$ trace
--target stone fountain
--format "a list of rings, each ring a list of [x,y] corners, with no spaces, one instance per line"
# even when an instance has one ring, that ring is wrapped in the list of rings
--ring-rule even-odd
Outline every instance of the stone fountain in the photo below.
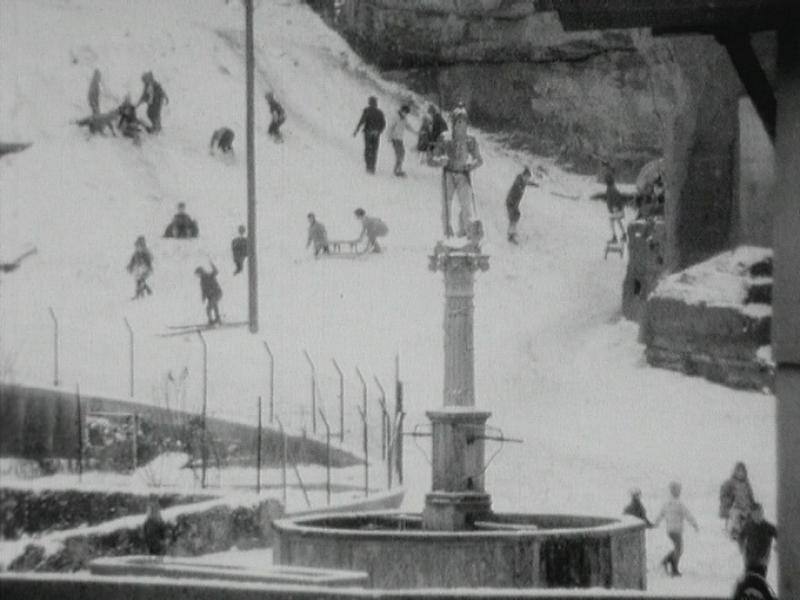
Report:
[[[486,425],[491,413],[476,409],[474,379],[473,306],[475,273],[489,269],[489,259],[476,244],[454,250],[440,242],[430,257],[429,269],[444,274],[445,293],[444,336],[444,382],[443,407],[427,412],[431,425],[432,451],[432,489],[426,496],[422,515],[391,511],[309,516],[277,521],[273,559],[276,565],[347,569],[367,572],[371,586],[379,588],[488,587],[594,587],[644,589],[646,573],[644,523],[631,517],[606,517],[542,514],[499,514],[491,511],[491,499],[484,486]]]

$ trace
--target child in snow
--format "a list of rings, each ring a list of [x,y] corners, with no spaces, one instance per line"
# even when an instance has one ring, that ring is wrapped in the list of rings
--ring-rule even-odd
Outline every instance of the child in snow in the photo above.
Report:
[[[209,147],[209,153],[213,155],[215,147],[225,154],[233,153],[232,144],[234,137],[234,133],[229,127],[221,127],[213,132]]]
[[[357,208],[354,212],[357,219],[361,221],[362,225],[362,231],[355,243],[361,242],[366,236],[367,242],[366,252],[380,253],[381,249],[376,238],[382,237],[388,234],[388,228],[382,220],[376,217],[367,216],[363,208]]]
[[[148,118],[151,122],[151,126],[147,128],[149,133],[158,133],[161,129],[161,110],[163,105],[169,103],[168,97],[160,84],[154,78],[152,72],[147,72],[142,75],[144,86],[142,95],[136,106],[144,103],[148,104],[146,113]]]
[[[282,106],[274,97],[273,92],[268,92],[265,97],[268,103],[271,117],[271,121],[268,130],[268,134],[276,141],[282,141],[282,136],[280,132],[280,128],[286,119],[286,115]]]
[[[505,202],[509,221],[508,232],[508,241],[514,244],[518,244],[517,229],[517,225],[521,215],[519,208],[526,186],[531,185],[535,186],[539,185],[531,181],[531,172],[529,168],[525,167],[522,172],[517,175],[507,195]]]
[[[143,537],[149,554],[156,556],[162,556],[166,553],[167,539],[167,526],[162,517],[157,495],[150,495],[146,517],[143,526]]]
[[[238,227],[238,236],[232,240],[231,247],[235,268],[234,275],[239,274],[242,270],[244,261],[248,255],[248,241],[245,235],[246,228],[243,225]]]
[[[636,517],[645,522],[648,528],[652,528],[653,524],[649,520],[646,514],[646,510],[641,500],[641,490],[635,488],[630,491],[631,500],[629,504],[624,508],[623,513],[624,514]]]
[[[166,229],[163,237],[168,238],[177,238],[181,239],[198,237],[198,228],[197,224],[185,211],[186,205],[182,202],[177,205],[177,212]]]
[[[616,244],[617,238],[615,224],[619,228],[622,242],[627,242],[627,236],[624,221],[624,207],[625,201],[622,195],[616,187],[614,177],[609,170],[605,175],[606,190],[605,197],[607,207],[609,214],[609,219],[612,235],[611,242]]]
[[[138,118],[136,114],[136,108],[131,102],[130,97],[126,95],[122,103],[117,110],[119,117],[117,128],[123,136],[132,138],[137,146],[140,142],[140,137],[141,129],[143,124]]]
[[[414,131],[408,123],[406,119],[411,110],[408,105],[403,105],[395,116],[389,128],[389,135],[395,154],[394,176],[405,177],[406,175],[402,168],[405,156],[404,136],[405,130]]]
[[[309,224],[308,235],[306,247],[307,249],[313,242],[314,250],[315,259],[320,253],[329,254],[329,248],[327,234],[325,226],[320,222],[316,220],[314,213],[309,213],[307,217]]]
[[[206,309],[209,325],[221,324],[218,303],[222,296],[222,291],[220,286],[216,279],[218,271],[213,262],[210,262],[211,268],[210,272],[205,271],[202,267],[196,267],[195,274],[200,278],[201,296],[201,300],[206,302]]]
[[[737,541],[744,525],[748,518],[755,501],[753,491],[749,481],[746,467],[743,462],[737,462],[730,478],[723,483],[720,489],[720,505],[719,516],[726,520],[725,527],[732,540]]]
[[[151,295],[152,291],[147,283],[147,279],[152,273],[152,264],[153,260],[152,255],[147,247],[144,236],[139,236],[135,242],[135,249],[127,266],[127,271],[134,275],[136,286],[134,299],[142,298],[145,294]]]
[[[662,520],[665,521],[667,534],[673,544],[673,549],[662,559],[661,564],[667,573],[672,576],[680,576],[679,563],[683,550],[683,540],[684,522],[688,521],[696,531],[700,531],[695,519],[680,499],[682,488],[679,482],[674,481],[669,484],[671,497],[665,504],[654,522],[653,527],[658,527]]]

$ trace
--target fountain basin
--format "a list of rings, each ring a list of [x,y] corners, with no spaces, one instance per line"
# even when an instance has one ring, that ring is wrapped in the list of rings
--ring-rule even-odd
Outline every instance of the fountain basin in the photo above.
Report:
[[[517,588],[578,587],[600,587],[622,589],[646,589],[645,523],[632,517],[609,518],[585,516],[540,514],[493,514],[490,521],[478,521],[467,531],[435,531],[423,529],[421,515],[389,511],[284,518],[273,523],[276,533],[273,556],[274,564],[360,571],[369,574],[369,585],[376,588],[512,587]]]

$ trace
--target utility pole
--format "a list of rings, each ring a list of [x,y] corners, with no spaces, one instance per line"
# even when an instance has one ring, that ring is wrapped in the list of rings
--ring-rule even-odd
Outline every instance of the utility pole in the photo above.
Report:
[[[248,258],[248,301],[249,329],[251,333],[257,333],[259,329],[258,322],[258,291],[256,245],[256,202],[255,179],[255,150],[254,85],[254,42],[253,19],[253,0],[244,0],[245,14],[245,36],[246,80],[246,142],[247,164],[247,204]]]

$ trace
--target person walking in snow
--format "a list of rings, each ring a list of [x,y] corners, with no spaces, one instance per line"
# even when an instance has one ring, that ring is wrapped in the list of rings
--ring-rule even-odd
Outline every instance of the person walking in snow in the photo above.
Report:
[[[149,554],[155,556],[162,556],[166,553],[167,543],[167,526],[162,516],[157,495],[151,495],[149,498],[146,516],[143,526],[143,538]]]
[[[422,116],[418,135],[416,148],[418,152],[426,153],[431,145],[431,141],[432,119],[429,113],[426,111]]]
[[[619,228],[622,242],[627,242],[627,236],[624,221],[624,211],[625,199],[616,187],[613,173],[609,169],[605,175],[605,182],[606,186],[605,199],[609,216],[609,221],[612,234],[611,243],[617,243],[617,237],[615,225]]]
[[[641,489],[635,488],[631,490],[630,495],[631,499],[629,503],[623,510],[623,514],[632,516],[644,521],[648,528],[653,528],[653,523],[647,518],[646,510],[641,500]]]
[[[307,214],[307,217],[309,224],[306,248],[313,244],[315,258],[319,256],[321,253],[328,254],[330,253],[326,229],[324,225],[316,219],[315,214],[312,212]]]
[[[161,131],[161,114],[162,106],[169,103],[168,97],[160,83],[155,80],[151,70],[142,75],[142,79],[144,86],[143,92],[137,106],[143,103],[147,103],[147,109],[146,114],[152,125],[146,129],[150,133],[156,133]]]
[[[375,174],[377,157],[379,148],[380,136],[386,126],[385,118],[383,113],[378,107],[377,97],[370,96],[368,100],[368,105],[363,111],[360,119],[353,133],[353,138],[357,135],[359,130],[363,127],[364,143],[364,156],[367,173]]]
[[[404,136],[405,130],[414,131],[406,120],[410,110],[409,105],[403,105],[395,116],[389,128],[389,135],[395,154],[394,176],[405,177],[406,173],[403,170],[403,164],[405,156]]]
[[[165,231],[163,237],[168,238],[176,238],[180,239],[195,238],[198,236],[198,227],[197,222],[190,217],[185,211],[186,205],[181,201],[177,206],[177,212],[168,226]]]
[[[658,527],[663,519],[665,522],[667,534],[673,544],[673,549],[662,559],[661,564],[667,574],[674,576],[682,576],[679,567],[679,562],[683,552],[683,542],[684,522],[688,521],[696,531],[700,531],[695,519],[680,499],[682,488],[680,482],[674,481],[669,484],[669,489],[671,497],[664,505],[653,523],[653,528]]]
[[[467,134],[468,115],[466,109],[460,107],[452,112],[453,129],[451,139],[437,144],[429,164],[443,167],[443,175],[442,223],[444,235],[448,238],[453,237],[454,231],[451,222],[451,205],[454,194],[458,199],[460,210],[456,235],[460,237],[469,236],[471,240],[475,235],[475,203],[471,179],[471,172],[480,167],[483,163],[476,138]]]
[[[231,245],[232,254],[235,267],[234,275],[238,274],[242,271],[244,262],[248,255],[248,241],[245,235],[246,229],[242,224],[238,228],[238,236],[232,240]]]
[[[195,274],[200,278],[201,295],[201,299],[206,302],[206,309],[209,325],[220,324],[221,322],[218,303],[222,296],[222,290],[217,280],[218,271],[213,262],[209,262],[212,270],[209,272],[199,266],[195,270]]]
[[[747,469],[744,463],[740,461],[735,464],[732,475],[720,486],[720,507],[719,514],[720,518],[725,519],[725,529],[732,540],[739,541],[740,534],[749,516],[755,501],[753,491],[748,476]]]
[[[366,238],[367,242],[365,252],[380,253],[382,250],[376,238],[382,237],[388,234],[388,228],[382,220],[376,217],[367,216],[363,208],[358,208],[353,212],[362,225],[362,230],[359,237],[354,243],[357,244]]]
[[[99,101],[101,76],[99,69],[95,69],[91,80],[87,96],[88,102],[93,116],[99,115],[100,113]]]
[[[280,128],[286,119],[285,111],[281,104],[276,100],[273,93],[269,92],[265,97],[269,107],[271,118],[270,124],[268,129],[268,133],[275,141],[280,142],[283,140]]]
[[[216,147],[225,154],[233,153],[232,143],[235,136],[233,131],[227,127],[221,127],[213,132],[209,146],[209,153],[213,155]]]
[[[134,252],[127,266],[127,271],[134,276],[136,287],[133,299],[138,299],[144,297],[145,293],[151,295],[152,291],[147,282],[148,277],[152,274],[153,268],[153,258],[151,253],[147,247],[144,236],[140,236],[136,239]]]
[[[437,107],[431,104],[428,109],[428,114],[430,115],[431,119],[430,142],[428,148],[428,152],[432,151],[442,135],[449,129],[446,121]]]
[[[517,225],[521,215],[519,208],[526,187],[530,185],[536,186],[537,184],[531,181],[531,172],[529,168],[525,167],[522,172],[517,175],[507,195],[505,203],[509,221],[507,234],[509,243],[518,244]]]

